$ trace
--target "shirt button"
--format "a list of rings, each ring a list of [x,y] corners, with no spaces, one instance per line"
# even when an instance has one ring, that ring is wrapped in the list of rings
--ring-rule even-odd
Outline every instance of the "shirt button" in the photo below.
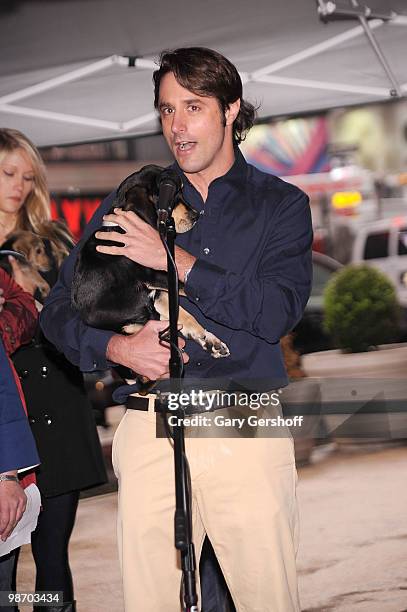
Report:
[[[201,362],[196,362],[196,366],[198,366],[198,367],[202,365]]]
[[[52,419],[50,415],[46,414],[44,414],[43,417],[43,419],[46,425],[48,425],[48,426],[52,424]]]
[[[97,362],[94,361],[93,364],[93,368],[96,369],[97,367]]]
[[[210,249],[207,247],[203,249],[203,253],[206,255],[208,255],[210,253]]]
[[[195,296],[195,301],[198,302],[200,301],[200,299],[198,295],[196,298]]]
[[[203,211],[202,209],[199,214],[203,216],[205,213],[204,209]]]

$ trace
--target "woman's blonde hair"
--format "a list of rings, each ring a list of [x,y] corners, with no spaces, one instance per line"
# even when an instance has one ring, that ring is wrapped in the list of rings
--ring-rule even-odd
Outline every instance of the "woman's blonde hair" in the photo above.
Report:
[[[45,166],[37,148],[24,134],[17,130],[6,128],[0,128],[0,163],[6,155],[20,149],[27,155],[32,165],[34,176],[34,186],[27,198],[19,213],[16,229],[28,230],[50,240],[57,249],[61,249],[64,254],[68,254],[67,244],[73,244],[73,238],[65,224],[51,222],[51,213],[50,200],[46,177]]]

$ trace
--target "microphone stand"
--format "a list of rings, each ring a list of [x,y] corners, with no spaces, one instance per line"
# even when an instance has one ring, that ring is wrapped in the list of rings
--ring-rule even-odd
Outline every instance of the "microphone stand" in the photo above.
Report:
[[[182,424],[173,426],[172,430],[174,455],[176,508],[175,513],[175,548],[180,551],[183,583],[184,612],[198,612],[198,598],[196,588],[196,562],[194,546],[192,538],[191,494],[188,468],[185,451],[184,427],[182,417],[186,415],[179,405],[176,411],[172,411],[177,417],[177,422]],[[170,371],[170,392],[179,394],[181,390],[181,379],[183,372],[182,355],[178,347],[178,327],[177,327],[179,303],[178,273],[175,264],[174,246],[176,234],[175,223],[170,213],[165,219],[159,215],[158,228],[159,234],[167,252],[169,307],[170,353],[169,367]]]

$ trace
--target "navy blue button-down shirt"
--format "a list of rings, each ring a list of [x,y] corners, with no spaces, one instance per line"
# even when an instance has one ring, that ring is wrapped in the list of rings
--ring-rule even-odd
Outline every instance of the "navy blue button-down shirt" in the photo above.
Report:
[[[186,297],[181,298],[181,305],[205,327],[228,345],[231,356],[215,360],[195,342],[188,340],[186,348],[191,359],[184,369],[187,377],[203,379],[216,378],[242,382],[245,386],[256,390],[260,379],[262,388],[271,389],[286,385],[287,379],[279,343],[280,338],[295,326],[301,317],[310,293],[312,277],[311,247],[312,229],[308,198],[302,191],[278,178],[260,171],[247,163],[237,148],[235,162],[227,173],[210,184],[207,198],[205,202],[177,165],[173,166],[183,177],[185,199],[202,214],[193,229],[177,236],[176,243],[197,258],[185,285]],[[84,371],[107,368],[110,364],[106,360],[106,347],[112,333],[87,327],[70,307],[70,289],[77,253],[83,241],[102,224],[102,217],[113,204],[113,192],[103,202],[87,227],[82,240],[64,263],[58,283],[54,286],[41,315],[41,323],[45,334],[69,359]]]

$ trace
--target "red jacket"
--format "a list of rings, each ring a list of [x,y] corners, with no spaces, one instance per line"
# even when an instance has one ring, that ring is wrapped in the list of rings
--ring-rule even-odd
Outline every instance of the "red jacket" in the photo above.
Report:
[[[22,289],[1,267],[0,270],[0,288],[3,289],[3,296],[6,300],[0,313],[0,334],[6,351],[8,356],[23,344],[29,342],[32,338],[35,332],[38,314],[33,297]],[[19,378],[9,357],[10,368],[13,372],[15,380],[24,409],[27,415],[25,402]],[[35,474],[31,473],[21,478],[21,483],[24,488],[35,481]]]

